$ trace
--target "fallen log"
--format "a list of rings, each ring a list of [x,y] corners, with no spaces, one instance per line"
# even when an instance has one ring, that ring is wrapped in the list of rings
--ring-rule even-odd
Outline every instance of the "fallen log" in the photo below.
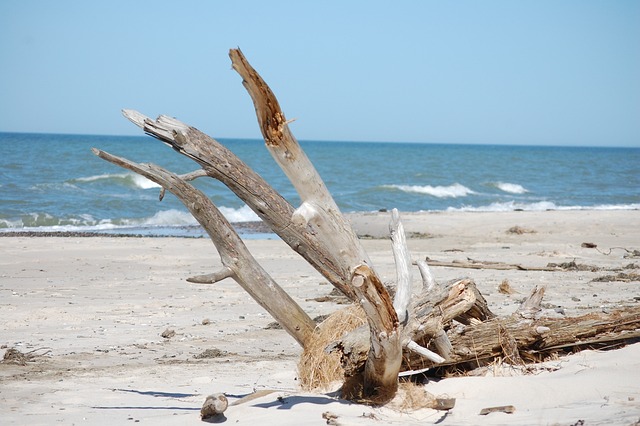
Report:
[[[507,317],[486,317],[481,322],[478,315],[471,317],[458,316],[443,324],[447,336],[453,349],[445,360],[437,363],[410,353],[405,354],[402,370],[420,372],[435,368],[443,373],[453,371],[460,372],[489,364],[499,359],[509,364],[518,365],[540,361],[556,353],[591,347],[615,346],[640,340],[640,306],[629,306],[609,313],[595,312],[576,317],[558,318],[539,308],[544,293],[543,288],[536,288],[518,311]],[[358,371],[362,364],[364,357],[362,341],[366,341],[365,337],[359,335],[367,330],[356,330],[326,349],[340,351],[345,372]],[[429,320],[442,321],[452,316],[445,301],[434,302],[435,311],[441,311],[440,316],[432,313],[420,318],[427,324]],[[425,347],[435,349],[434,333],[430,330],[419,343]]]
[[[551,263],[546,266],[539,267],[533,266],[526,266],[519,264],[514,264],[499,262],[494,262],[478,261],[470,259],[469,261],[440,261],[427,258],[427,261],[430,266],[445,267],[482,270],[486,269],[497,270],[511,270],[534,271],[556,272],[580,270],[594,271],[598,270],[598,268],[586,265],[578,265],[574,262],[569,262],[565,264],[555,264]]]

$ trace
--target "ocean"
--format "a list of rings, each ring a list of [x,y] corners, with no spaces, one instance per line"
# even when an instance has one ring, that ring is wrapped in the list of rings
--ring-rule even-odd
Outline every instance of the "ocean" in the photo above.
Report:
[[[396,143],[301,141],[301,145],[317,169],[343,212],[369,212],[397,207],[401,212],[436,211],[466,211],[640,209],[640,148],[570,147]],[[0,133],[0,231],[140,233],[146,235],[203,236],[202,231],[186,209],[173,195],[167,194],[163,201],[158,201],[159,187],[150,181],[100,159],[91,152],[92,146],[138,162],[153,162],[179,174],[197,169],[196,164],[149,136],[95,136],[48,134]],[[220,139],[222,143],[250,166],[296,207],[299,203],[299,198],[260,140]],[[208,195],[231,222],[240,223],[258,220],[257,216],[225,187],[212,179],[200,178],[193,184]]]

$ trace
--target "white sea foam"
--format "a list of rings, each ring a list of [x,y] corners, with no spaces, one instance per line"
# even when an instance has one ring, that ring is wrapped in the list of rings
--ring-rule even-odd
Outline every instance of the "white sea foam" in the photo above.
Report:
[[[580,209],[587,210],[640,210],[640,203],[632,203],[634,204],[614,205],[598,205],[590,207],[583,207]]]
[[[496,202],[489,205],[481,206],[465,206],[458,208],[451,207],[447,208],[447,211],[476,211],[480,212],[489,211],[493,211],[497,212],[504,211],[512,211],[516,210],[535,211],[556,210],[559,208],[552,202],[546,202],[546,201],[531,203],[526,203],[511,201],[506,202]]]
[[[128,224],[133,225],[158,227],[167,226],[189,226],[198,225],[198,224],[194,217],[188,212],[173,209],[160,211],[151,217],[141,220],[127,220]]]
[[[446,211],[474,211],[478,212],[495,211],[495,212],[520,210],[527,211],[566,210],[636,210],[640,209],[640,204],[605,205],[589,206],[559,206],[552,202],[545,201],[530,203],[526,203],[511,201],[507,202],[498,202],[483,206],[465,206],[458,208],[449,207]]]
[[[129,176],[131,176],[133,180],[135,186],[144,189],[156,188],[160,188],[160,185],[144,177],[137,174],[133,174]]]
[[[96,181],[109,179],[117,177],[122,177],[127,175],[125,174],[104,174],[100,175],[95,175],[87,177],[82,177],[74,179],[71,181],[80,182],[92,182]]]
[[[136,187],[142,189],[158,188],[161,186],[154,182],[140,175],[133,173],[122,173],[120,174],[104,174],[77,178],[72,180],[71,182],[89,183],[103,181],[113,181],[124,184],[124,185]]]
[[[142,226],[193,226],[198,224],[195,218],[188,212],[174,209],[160,211],[152,216],[141,221],[127,221],[128,224]],[[258,221],[262,220],[246,205],[237,209],[226,207],[219,207],[220,211],[228,221],[234,223],[239,222]]]
[[[523,194],[529,192],[527,189],[520,185],[519,184],[503,182],[495,182],[490,185],[494,186],[504,192],[515,194]]]
[[[50,232],[71,232],[94,231],[124,230],[134,228],[165,228],[198,226],[198,222],[189,212],[175,209],[159,211],[150,217],[143,218],[97,219],[90,215],[85,214],[72,217],[61,218],[46,214],[36,213],[24,215],[19,219],[13,220],[0,218],[0,232],[23,231]],[[231,222],[237,222],[260,221],[260,218],[246,205],[240,208],[220,207],[221,213]]]
[[[386,185],[383,187],[397,189],[404,192],[416,193],[430,195],[439,198],[452,198],[463,197],[471,194],[475,194],[475,192],[465,186],[458,183],[447,186],[435,186],[427,185],[423,186],[413,185]]]
[[[259,221],[261,220],[253,210],[252,210],[246,205],[238,209],[236,209],[225,207],[220,207],[219,209],[224,216],[231,222],[242,222]]]

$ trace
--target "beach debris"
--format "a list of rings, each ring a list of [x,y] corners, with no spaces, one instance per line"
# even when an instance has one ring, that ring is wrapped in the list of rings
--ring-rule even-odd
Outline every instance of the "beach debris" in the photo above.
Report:
[[[228,352],[220,350],[216,348],[209,348],[200,353],[196,355],[194,355],[194,358],[199,359],[217,358],[222,357],[228,355]]]
[[[433,238],[433,235],[427,232],[410,232],[407,234],[407,238],[412,239],[424,239]]]
[[[621,272],[614,275],[605,275],[594,278],[591,282],[627,282],[640,281],[640,274],[633,272],[627,273]]]
[[[628,252],[622,257],[627,258],[640,258],[640,250],[628,250],[624,249]]]
[[[252,393],[241,398],[237,400],[230,404],[232,406],[236,406],[265,396],[279,391],[272,389],[263,389],[261,390],[257,390]]]
[[[207,396],[203,405],[201,409],[201,419],[206,420],[218,418],[221,418],[228,407],[228,400],[226,396],[222,393],[218,393]]]
[[[500,406],[484,408],[480,411],[479,415],[487,415],[491,413],[501,412],[504,413],[510,414],[514,413],[516,409],[513,405],[507,405],[505,406]]]
[[[269,323],[263,328],[266,330],[281,330],[282,328],[282,326],[276,321],[274,321]]]
[[[630,249],[623,247],[613,247],[609,248],[606,252],[597,248],[597,245],[593,243],[582,243],[581,247],[586,248],[594,248],[600,253],[604,255],[609,255],[615,250],[622,250],[626,252],[623,256],[623,258],[640,258],[640,250],[636,249]]]
[[[450,410],[454,408],[455,407],[456,399],[454,398],[442,397],[440,397],[435,399],[435,405],[431,408],[442,411]]]
[[[164,339],[169,339],[175,336],[176,334],[175,330],[168,328],[161,333],[161,337],[166,338]]]
[[[329,425],[337,425],[337,419],[340,417],[334,413],[327,411],[323,413],[322,414],[322,418],[326,420],[326,424]]]
[[[14,364],[24,366],[26,366],[28,362],[34,362],[37,357],[43,356],[51,352],[51,350],[47,348],[40,348],[24,353],[14,348],[10,348],[6,350],[6,351],[0,363],[9,364]],[[41,351],[45,349],[45,352],[38,354],[37,351]]]
[[[351,300],[346,296],[338,289],[334,287],[329,294],[325,296],[321,296],[311,299],[307,299],[307,301],[326,302],[330,302],[338,304],[350,304]]]
[[[531,234],[536,233],[536,231],[532,229],[522,227],[518,226],[513,226],[506,231],[506,233],[511,234],[521,235],[524,234]]]
[[[30,356],[25,354],[14,348],[9,348],[4,354],[2,362],[5,363],[9,363],[21,365],[26,365],[27,361],[29,361],[33,358]]]
[[[202,326],[203,325],[210,325],[211,323],[210,319],[208,318],[206,318],[201,321]]]
[[[366,413],[362,412],[364,413],[358,417],[362,418],[376,420],[378,420],[377,416],[372,412]]]
[[[476,260],[469,258],[465,261],[460,260],[446,261],[440,261],[426,257],[426,260],[430,266],[449,267],[472,269],[514,270],[531,271],[546,271],[550,272],[565,271],[586,271],[595,272],[601,270],[597,266],[576,263],[574,260],[568,262],[558,263],[549,262],[545,267],[527,266],[519,264],[513,264],[500,262]]]
[[[500,262],[488,261],[480,261],[469,258],[465,261],[460,260],[446,261],[440,261],[426,257],[426,260],[429,266],[450,267],[468,269],[477,269],[481,270],[485,269],[500,270],[511,270],[534,271],[560,271],[564,269],[556,266],[537,267],[531,266],[524,266],[520,264],[512,264]]]
[[[600,270],[600,268],[592,265],[580,264],[577,263],[573,260],[569,262],[557,263],[548,263],[546,267],[560,269],[567,271],[586,271],[595,272]]]
[[[504,294],[511,295],[516,293],[516,292],[511,286],[508,280],[509,279],[505,279],[499,284],[498,289],[499,293]]]

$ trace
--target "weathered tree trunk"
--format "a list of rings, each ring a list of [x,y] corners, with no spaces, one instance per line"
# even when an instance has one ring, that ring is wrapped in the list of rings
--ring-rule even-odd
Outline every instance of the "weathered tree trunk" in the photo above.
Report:
[[[465,327],[461,330],[451,330],[449,335],[454,349],[453,355],[441,365],[452,365],[466,363],[485,364],[499,357],[509,358],[509,353],[505,352],[505,335],[515,342],[520,358],[529,362],[541,360],[545,355],[565,349],[577,348],[590,346],[595,347],[604,343],[612,345],[640,338],[640,306],[617,309],[610,313],[590,313],[578,317],[556,318],[545,317],[526,319],[519,312],[505,318],[494,318],[488,321]],[[410,361],[412,365],[424,365],[424,360],[414,358]]]
[[[530,296],[515,313],[507,317],[498,318],[489,312],[484,300],[470,280],[453,281],[433,299],[424,305],[419,320],[424,328],[422,338],[416,337],[417,341],[426,347],[432,346],[437,347],[438,327],[444,327],[451,349],[443,361],[438,362],[410,353],[405,354],[402,369],[415,372],[436,367],[443,368],[454,366],[453,371],[484,366],[499,358],[510,364],[519,364],[541,360],[552,353],[574,348],[608,346],[640,340],[640,306],[622,308],[609,313],[590,313],[582,316],[562,318],[545,316],[546,312],[539,307],[545,288],[535,288]],[[342,352],[343,367],[347,376],[359,374],[367,358],[366,336],[367,330],[360,328],[327,349]],[[464,283],[467,292],[460,293],[455,290]],[[471,307],[468,302],[476,297],[476,302]]]
[[[365,366],[363,388],[365,397],[377,402],[384,402],[395,395],[402,356],[402,328],[388,292],[375,272],[368,257],[351,226],[347,223],[321,178],[289,129],[287,121],[276,98],[268,86],[248,62],[239,49],[229,51],[233,66],[243,79],[243,84],[253,100],[258,121],[268,150],[294,186],[303,203],[291,216],[292,222],[316,236],[321,244],[332,256],[342,275],[349,278],[350,288],[366,314],[370,332],[370,349]]]
[[[425,260],[417,262],[422,279],[422,291],[417,295],[412,288],[411,260],[398,213],[393,210],[390,230],[397,274],[397,285],[394,299],[383,284],[350,225],[343,216],[319,175],[291,133],[286,119],[273,93],[238,49],[229,51],[233,67],[243,78],[243,83],[253,100],[258,121],[268,150],[293,184],[303,202],[296,209],[256,173],[218,142],[194,128],[167,116],[152,120],[135,111],[125,110],[124,115],[143,130],[196,162],[201,168],[180,177],[153,164],[140,164],[94,149],[99,157],[140,174],[162,186],[161,199],[165,189],[176,195],[205,229],[220,254],[224,268],[211,274],[190,278],[190,282],[211,284],[228,277],[233,278],[304,347],[312,336],[315,325],[306,314],[257,263],[235,231],[209,199],[187,182],[205,176],[220,180],[251,208],[267,225],[338,289],[363,308],[367,321],[367,326],[354,331],[331,347],[341,352],[345,376],[343,395],[348,399],[379,403],[389,401],[396,393],[400,369],[417,370],[437,365],[447,365],[505,355],[513,362],[521,361],[531,349],[567,344],[571,337],[582,335],[583,323],[594,329],[594,318],[563,323],[565,328],[576,326],[569,335],[559,332],[557,319],[548,323],[536,316],[542,291],[535,293],[516,315],[505,319],[496,320],[472,280],[463,279],[441,286],[436,283]],[[608,319],[615,331],[639,328],[636,309],[631,316],[615,315]],[[556,331],[563,338],[558,341],[548,338]],[[464,332],[457,332],[454,323],[465,325]]]

